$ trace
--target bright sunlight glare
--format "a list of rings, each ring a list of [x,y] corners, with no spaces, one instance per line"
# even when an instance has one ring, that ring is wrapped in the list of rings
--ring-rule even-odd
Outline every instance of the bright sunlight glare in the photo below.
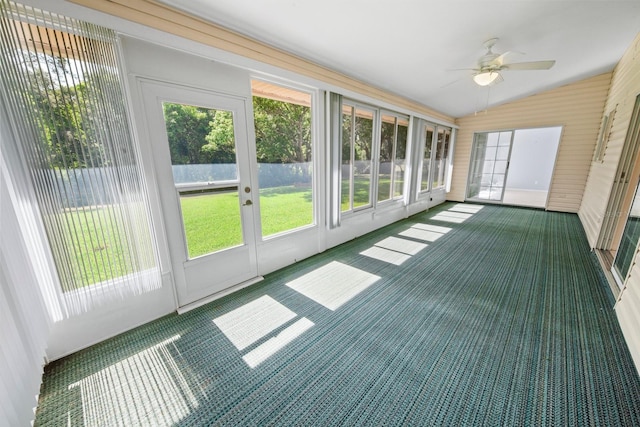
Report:
[[[78,390],[81,396],[84,426],[99,426],[110,425],[115,422],[119,425],[173,425],[179,422],[199,405],[195,396],[170,351],[176,341],[180,339],[180,335],[176,335],[164,341],[97,372],[69,386],[70,390]]]

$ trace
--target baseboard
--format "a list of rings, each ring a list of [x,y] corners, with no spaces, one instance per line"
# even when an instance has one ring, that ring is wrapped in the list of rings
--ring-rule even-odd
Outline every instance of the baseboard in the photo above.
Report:
[[[259,282],[263,280],[263,276],[258,276],[251,279],[206,297],[180,307],[176,310],[178,314],[183,314],[194,309],[209,303],[222,297],[249,286]]]

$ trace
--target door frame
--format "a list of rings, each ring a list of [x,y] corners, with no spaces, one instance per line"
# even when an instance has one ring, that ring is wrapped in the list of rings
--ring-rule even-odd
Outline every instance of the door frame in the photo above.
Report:
[[[259,280],[257,264],[257,246],[260,228],[259,201],[257,183],[253,173],[255,169],[255,148],[250,137],[248,118],[250,111],[246,97],[226,94],[211,89],[189,86],[178,83],[138,77],[136,83],[145,112],[146,131],[152,145],[153,164],[162,210],[162,214],[174,279],[178,308],[193,304],[204,298],[208,299],[246,282],[254,282]],[[234,133],[236,140],[236,161],[238,165],[238,187],[244,244],[234,247],[189,259],[180,205],[179,192],[174,183],[168,141],[162,108],[162,101],[201,106],[207,108],[234,110]],[[251,193],[247,194],[240,190],[245,187],[252,188]],[[218,279],[210,285],[213,276]],[[254,204],[246,204],[249,199]]]
[[[511,155],[516,129],[502,129],[504,130],[484,131],[478,131],[474,132],[470,156],[469,167],[467,174],[467,183],[465,193],[465,201],[469,201],[493,204],[502,204],[503,202],[506,185],[510,168]],[[507,164],[505,169],[503,183],[501,192],[501,196],[499,200],[493,199],[485,199],[474,197],[469,197],[470,178],[471,172],[474,162],[474,155],[476,152],[476,138],[478,134],[502,133],[505,132],[510,132],[511,134],[508,153],[506,160]],[[496,150],[501,146],[497,145]],[[500,137],[498,136],[498,142]]]

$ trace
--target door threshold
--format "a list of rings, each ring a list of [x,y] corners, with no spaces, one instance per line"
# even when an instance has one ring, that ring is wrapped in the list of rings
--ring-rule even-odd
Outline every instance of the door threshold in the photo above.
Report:
[[[237,284],[228,288],[208,296],[185,305],[177,308],[177,314],[183,314],[194,309],[227,295],[244,288],[259,282],[265,278],[262,276],[258,276],[248,280]]]

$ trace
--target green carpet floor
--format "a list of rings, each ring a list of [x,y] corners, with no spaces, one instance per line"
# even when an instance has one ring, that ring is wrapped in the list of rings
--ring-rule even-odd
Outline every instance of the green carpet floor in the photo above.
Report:
[[[474,214],[474,206],[448,203],[266,276],[264,282],[182,315],[168,316],[46,366],[36,419],[36,426],[91,425],[283,425],[302,426],[359,425],[616,426],[640,425],[640,382],[616,320],[611,296],[576,215],[486,205]]]

